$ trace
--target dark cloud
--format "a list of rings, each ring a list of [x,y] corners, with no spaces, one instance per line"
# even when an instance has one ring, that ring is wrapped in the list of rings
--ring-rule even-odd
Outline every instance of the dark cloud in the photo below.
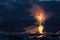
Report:
[[[29,16],[30,15],[29,12],[28,12],[24,9],[26,9],[26,6],[21,3],[19,4],[16,2],[12,3],[12,2],[7,3],[9,2],[0,2],[0,16],[2,20],[1,24],[0,22],[0,26],[1,30],[0,28],[1,31],[9,32],[19,32],[23,31],[23,27],[26,27],[33,24],[34,20],[33,17]],[[12,30],[13,30],[14,31],[12,31]]]
[[[2,2],[0,2],[0,16],[2,20],[1,20],[2,21],[0,25],[0,29],[1,31],[6,31],[9,32],[10,31],[10,32],[20,32],[25,30],[23,30],[24,29],[24,27],[30,26],[30,25],[33,25],[36,20],[34,19],[33,16],[30,16],[31,15],[30,12],[26,11],[26,9],[30,8],[32,6],[30,3],[29,4],[27,0],[15,0],[15,1],[6,1],[4,2],[2,1]],[[46,25],[45,26],[49,26],[50,27],[51,24],[51,27],[55,25],[54,23],[57,23],[56,25],[60,26],[59,24],[60,24],[59,22],[60,22],[59,20],[60,20],[60,19],[59,19],[60,17],[58,18],[55,17],[59,15],[60,16],[59,12],[60,13],[59,9],[60,10],[60,6],[59,5],[60,5],[60,2],[39,2],[37,1],[37,4],[43,7],[46,12],[47,11],[47,12],[55,13],[53,18],[51,17],[51,19],[47,20]],[[55,27],[56,28],[57,26]],[[54,20],[56,20],[54,21]],[[52,23],[52,22],[54,22]],[[52,25],[52,24],[54,24]],[[48,22],[48,23],[47,23]],[[51,23],[50,22],[51,22]],[[47,28],[47,27],[46,27]],[[53,29],[53,28],[52,29]],[[13,31],[12,31],[13,30]]]
[[[37,0],[40,1],[60,1],[60,0]]]

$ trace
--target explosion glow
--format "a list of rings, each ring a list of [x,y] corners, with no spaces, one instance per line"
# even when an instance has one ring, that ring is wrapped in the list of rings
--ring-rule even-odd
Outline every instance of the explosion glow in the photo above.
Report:
[[[41,13],[37,13],[35,16],[39,24],[38,28],[38,32],[41,34],[43,34],[44,27],[43,24],[46,18],[44,14],[43,13],[42,11]]]
[[[45,20],[46,19],[44,13],[43,15],[43,11],[42,13],[37,13],[36,18],[39,23],[38,30],[38,31],[40,34],[44,34],[43,29],[44,31],[44,25],[43,24]],[[43,37],[43,35],[38,36],[41,37]]]
[[[44,28],[43,25],[40,25],[38,28],[39,33],[43,34],[43,32]]]
[[[38,25],[38,29],[37,29],[39,34],[44,34],[43,29],[44,31],[44,24],[43,26],[45,19],[46,21],[46,16],[44,10],[40,7],[38,5],[34,5],[30,10],[30,13],[31,11],[34,17],[35,17],[37,21],[39,26]],[[41,35],[38,37],[43,37],[43,35]]]

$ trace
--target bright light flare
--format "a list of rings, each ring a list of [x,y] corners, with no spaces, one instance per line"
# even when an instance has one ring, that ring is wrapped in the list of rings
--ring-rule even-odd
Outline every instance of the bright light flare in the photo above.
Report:
[[[35,17],[38,22],[40,22],[40,23],[45,21],[46,19],[46,18],[45,14],[41,13],[36,13]]]
[[[35,17],[38,22],[39,26],[38,27],[38,31],[40,34],[44,34],[43,29],[44,31],[44,25],[43,24],[46,19],[46,17],[44,13],[45,12],[39,12],[38,14],[38,11],[35,15]],[[39,36],[40,38],[44,36],[45,35],[41,35]]]
[[[38,33],[43,34],[44,34],[43,29],[44,31],[44,23],[47,17],[47,15],[43,9],[43,8],[35,4],[36,5],[31,6],[33,7],[28,10],[31,12],[32,12],[32,14],[36,19],[38,23],[39,26],[37,27],[38,31],[37,29]],[[43,37],[43,35],[38,36],[41,37]]]
[[[38,27],[38,32],[41,34],[45,34],[43,32],[44,28],[43,25],[41,25]]]

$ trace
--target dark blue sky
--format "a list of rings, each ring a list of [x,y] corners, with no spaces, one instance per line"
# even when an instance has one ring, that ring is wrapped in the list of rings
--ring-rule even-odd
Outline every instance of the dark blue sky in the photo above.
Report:
[[[36,21],[33,16],[29,16],[32,14],[29,12],[25,10],[28,9],[32,7],[32,4],[29,4],[28,1],[24,0],[26,1],[23,0],[21,1],[6,1],[2,0],[4,1],[0,1],[0,29],[1,31],[12,32],[19,32],[24,31],[23,28],[26,27],[33,25],[34,25],[35,20]],[[53,29],[53,32],[60,30],[60,2],[51,2],[53,1],[47,2],[43,2],[33,1],[33,2],[38,4],[38,5],[43,7],[46,12],[50,12],[52,15],[45,23],[45,30],[48,31],[52,31]]]

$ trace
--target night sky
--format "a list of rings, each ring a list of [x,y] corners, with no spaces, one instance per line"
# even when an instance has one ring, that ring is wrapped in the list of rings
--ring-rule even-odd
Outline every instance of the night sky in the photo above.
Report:
[[[31,17],[31,13],[26,10],[32,7],[32,3],[31,5],[27,0],[12,0],[14,1],[10,0],[0,0],[0,31],[9,32],[20,32],[24,31],[24,27],[28,27],[35,24],[33,23],[37,21],[36,20],[32,15]],[[47,12],[48,12],[52,15],[49,19],[45,21],[45,26],[44,24],[45,28],[45,31],[56,32],[60,30],[60,2],[56,1],[48,1],[50,2],[46,1],[42,1],[41,2],[39,1],[38,1],[34,0],[36,1],[33,0],[33,3],[35,3],[40,6],[44,8],[43,9]]]

